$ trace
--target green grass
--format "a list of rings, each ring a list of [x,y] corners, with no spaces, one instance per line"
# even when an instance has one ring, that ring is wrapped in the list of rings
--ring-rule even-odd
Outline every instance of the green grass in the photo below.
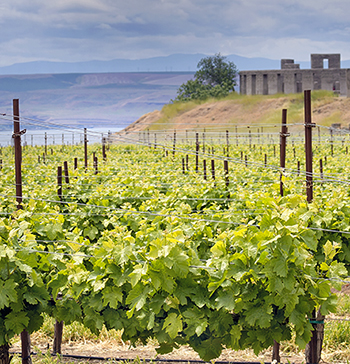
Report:
[[[240,104],[248,114],[269,100],[282,99],[284,100],[283,106],[279,109],[273,110],[262,115],[260,119],[254,120],[254,125],[259,126],[259,124],[281,124],[281,111],[282,107],[288,109],[288,123],[302,123],[304,116],[304,93],[292,94],[258,95],[241,95],[235,92],[224,98],[200,100],[185,102],[175,102],[164,105],[161,111],[163,116],[154,124],[147,128],[152,131],[175,128],[173,121],[175,117],[193,109],[200,105],[213,103],[221,101],[231,101]],[[321,90],[319,91],[313,91],[311,94],[312,107],[313,109],[334,101],[334,92]],[[333,123],[341,122],[340,117],[340,113],[336,112],[325,120],[326,125],[330,125]],[[234,119],[233,114],[232,127],[240,123]],[[210,131],[210,126],[206,125],[206,129]]]

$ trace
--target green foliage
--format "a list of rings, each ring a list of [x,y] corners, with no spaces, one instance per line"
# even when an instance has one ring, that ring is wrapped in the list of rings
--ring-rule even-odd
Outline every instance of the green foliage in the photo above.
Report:
[[[219,54],[215,54],[214,56],[202,58],[196,67],[200,69],[194,74],[194,80],[190,80],[180,86],[178,90],[178,95],[175,100],[176,101],[204,100],[210,98],[222,98],[228,96],[230,92],[234,91],[234,87],[236,84],[235,80],[238,72],[234,63],[226,60],[226,57],[224,57]]]
[[[226,188],[224,174],[218,169],[215,182],[204,182],[192,165],[185,175],[179,168],[181,155],[172,159],[163,157],[162,151],[135,146],[113,146],[108,161],[100,166],[100,174],[91,176],[85,169],[73,171],[70,186],[63,186],[65,204],[54,203],[57,194],[53,166],[62,156],[57,154],[50,163],[26,170],[26,180],[30,183],[32,200],[24,200],[22,211],[14,211],[15,201],[1,202],[0,236],[0,343],[6,343],[24,328],[32,332],[41,327],[43,313],[69,324],[81,323],[96,335],[104,328],[123,330],[123,339],[134,343],[154,338],[159,342],[159,352],[167,352],[183,344],[189,344],[205,360],[216,358],[224,347],[236,349],[253,348],[256,353],[272,345],[273,341],[289,340],[293,334],[299,347],[305,347],[310,338],[312,327],[307,318],[317,306],[325,314],[335,311],[336,299],[330,288],[339,286],[339,279],[347,275],[350,266],[349,235],[335,232],[339,230],[349,231],[350,212],[348,191],[318,186],[313,204],[307,204],[301,188],[295,181],[293,175],[284,177],[286,197],[279,197],[279,174],[258,166],[255,171],[236,164],[230,165],[230,187]],[[24,165],[34,164],[33,153],[24,153]],[[77,155],[77,149],[67,147],[65,158]],[[247,155],[258,160],[259,154],[247,149]],[[4,180],[14,176],[9,168],[4,175]],[[263,183],[264,190],[256,189],[254,184]]]

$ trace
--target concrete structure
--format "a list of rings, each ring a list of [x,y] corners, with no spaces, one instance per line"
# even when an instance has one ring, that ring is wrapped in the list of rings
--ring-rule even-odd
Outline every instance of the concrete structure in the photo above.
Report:
[[[258,94],[267,95],[279,93],[298,93],[307,90],[329,90],[341,95],[350,97],[350,69],[340,69],[340,54],[311,54],[311,69],[300,69],[300,64],[295,64],[293,59],[281,59],[281,70],[251,71],[243,71],[239,72],[240,78],[240,93],[250,95]]]

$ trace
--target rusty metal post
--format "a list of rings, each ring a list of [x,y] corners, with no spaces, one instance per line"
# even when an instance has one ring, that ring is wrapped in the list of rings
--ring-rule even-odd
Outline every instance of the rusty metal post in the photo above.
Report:
[[[230,131],[226,130],[226,137],[227,151],[227,157],[229,157],[229,144],[230,146],[229,139],[229,132]]]
[[[94,161],[95,173],[97,176],[98,172],[98,157],[96,156],[94,156]]]
[[[173,146],[173,156],[175,156],[176,141],[176,130],[174,130]]]
[[[15,165],[15,175],[16,191],[17,209],[22,209],[22,179],[21,168],[22,160],[21,139],[21,135],[25,133],[26,130],[20,131],[19,105],[19,99],[13,99],[13,111],[14,131],[13,135],[14,141]]]
[[[312,156],[312,127],[315,127],[315,124],[311,122],[311,90],[304,90],[304,101],[305,123],[305,147],[306,169],[306,187],[307,201],[310,202],[313,200],[313,179]]]
[[[88,167],[87,148],[87,142],[88,144],[87,135],[87,130],[88,129],[84,128],[84,155],[85,169],[89,168]]]
[[[13,139],[14,137],[15,167],[16,195],[16,199],[18,204],[16,209],[22,209],[22,179],[21,168],[22,160],[21,139],[21,135],[25,133],[26,130],[20,131],[19,105],[19,99],[13,99],[13,110],[14,128]],[[23,330],[21,333],[21,348],[22,364],[32,364],[31,355],[31,345],[30,336],[27,330]]]
[[[211,169],[212,179],[215,180],[215,160],[212,159],[211,162]]]
[[[225,184],[227,188],[229,185],[229,176],[228,165],[228,161],[226,160],[224,160],[224,166],[225,180]]]
[[[323,180],[323,161],[321,158],[319,161],[320,175],[320,179]]]
[[[280,166],[281,170],[280,179],[280,193],[282,197],[284,193],[283,188],[283,184],[282,177],[285,169],[286,153],[286,139],[290,134],[288,133],[287,124],[287,109],[283,109],[282,112],[282,124],[280,136]]]
[[[313,198],[313,186],[312,151],[312,127],[315,127],[315,124],[311,122],[311,90],[304,90],[304,101],[305,123],[305,146],[306,168],[306,187],[307,201],[308,203],[312,202]],[[312,323],[313,328],[311,340],[307,345],[305,352],[305,358],[307,364],[316,364],[319,362],[321,350],[318,346],[318,337],[317,324]],[[314,309],[312,313],[312,320],[316,320],[316,310]]]
[[[104,161],[106,161],[107,158],[106,153],[106,138],[103,138],[102,141],[102,156]]]
[[[197,174],[198,172],[199,158],[198,154],[199,150],[199,139],[197,131],[196,133],[196,168],[195,170]]]
[[[64,169],[65,181],[68,185],[69,183],[69,177],[68,166],[68,162],[66,161],[64,161]]]
[[[333,130],[331,127],[330,132],[331,139],[330,137],[331,141],[330,139],[331,149],[331,155],[333,158],[334,150],[334,146],[333,142],[334,144],[333,135]]]
[[[58,190],[57,188],[58,197],[61,201],[62,199],[62,168],[60,165],[57,170],[57,182]]]

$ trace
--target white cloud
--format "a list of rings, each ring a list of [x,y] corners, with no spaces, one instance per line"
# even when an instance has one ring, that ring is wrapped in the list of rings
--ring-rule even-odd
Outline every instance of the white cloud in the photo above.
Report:
[[[219,51],[224,54],[239,54],[245,56],[258,56],[277,59],[288,57],[301,60],[308,60],[311,52],[341,52],[344,59],[349,58],[349,24],[350,2],[346,0],[285,0],[215,0],[38,0],[2,0],[0,7],[0,46],[2,50],[1,65],[35,59],[73,61],[96,59],[129,58],[141,58],[174,53],[199,53],[212,54]]]

